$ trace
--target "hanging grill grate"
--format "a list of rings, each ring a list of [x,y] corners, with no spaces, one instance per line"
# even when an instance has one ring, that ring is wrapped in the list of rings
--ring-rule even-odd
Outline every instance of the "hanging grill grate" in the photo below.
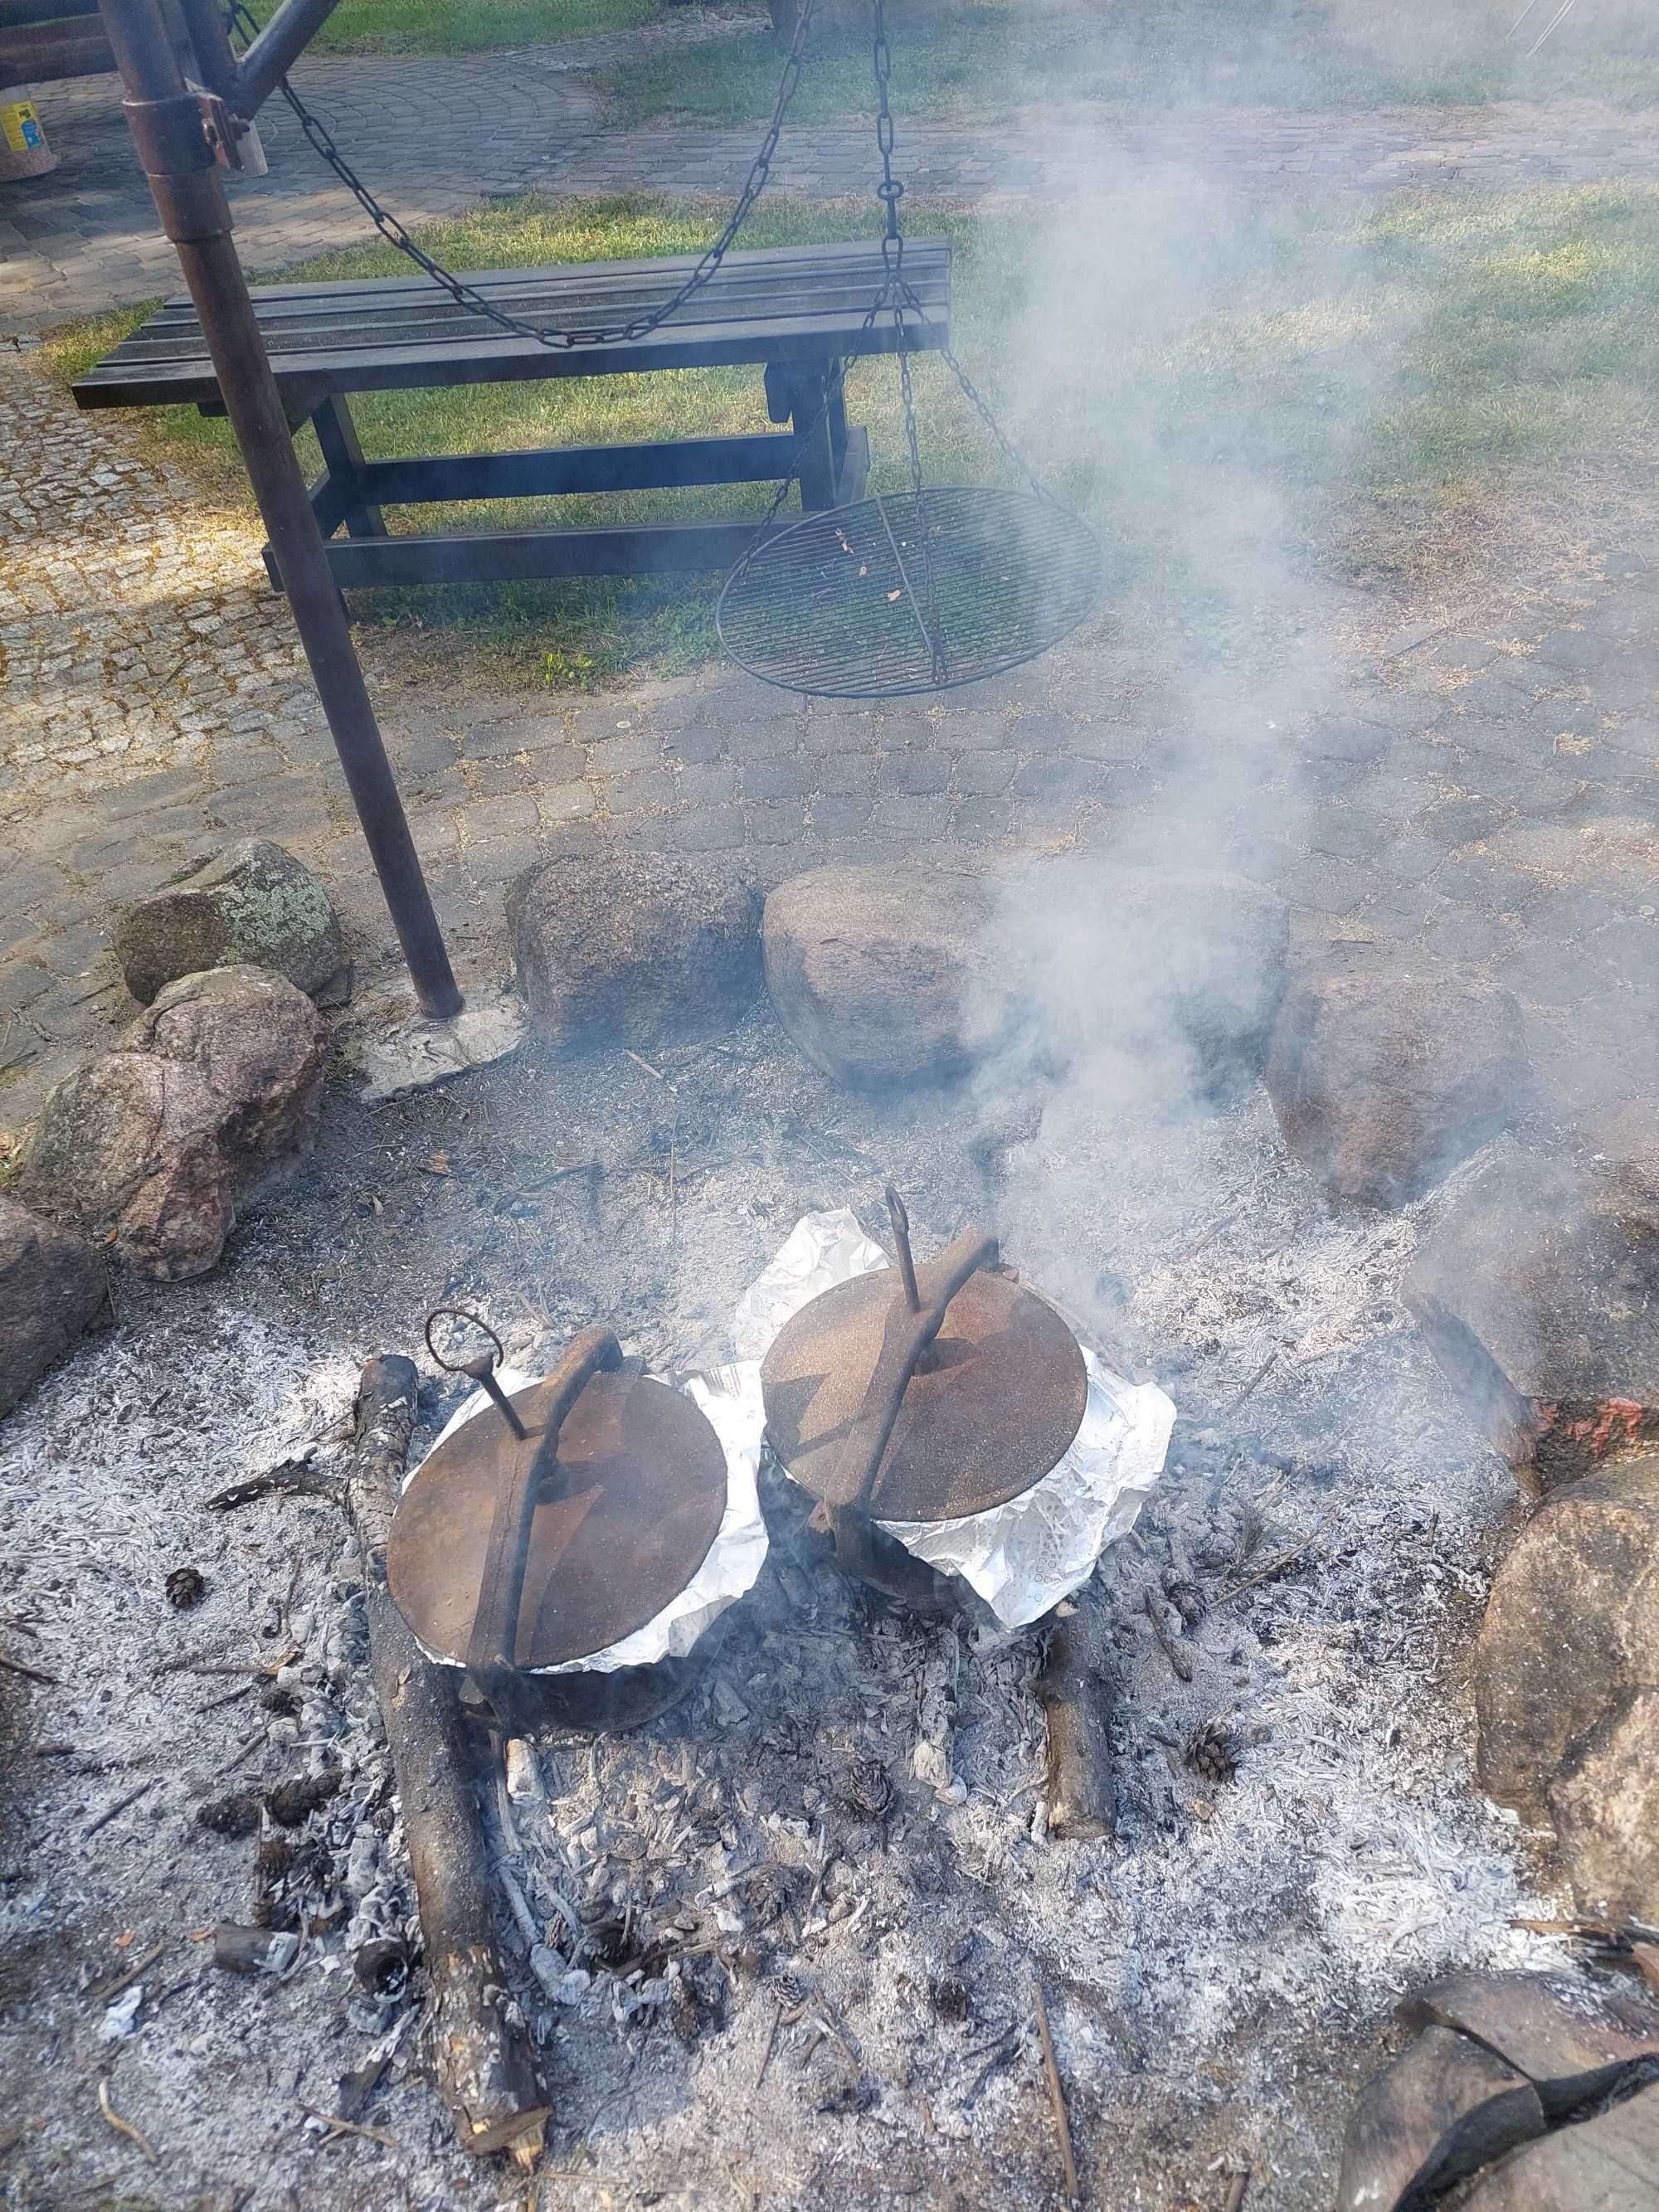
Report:
[[[1078,627],[1096,604],[1101,589],[1102,548],[1089,527],[1051,501],[1024,489],[928,486],[819,513],[756,544],[726,582],[716,611],[717,631],[728,653],[750,673],[775,686],[819,696],[854,698],[901,696],[966,684],[1020,665],[1053,647]]]

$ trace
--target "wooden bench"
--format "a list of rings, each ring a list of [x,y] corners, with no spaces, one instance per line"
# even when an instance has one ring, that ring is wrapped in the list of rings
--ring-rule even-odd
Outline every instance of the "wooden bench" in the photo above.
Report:
[[[252,297],[291,428],[313,424],[325,465],[310,495],[342,588],[732,567],[754,534],[753,519],[620,524],[454,533],[389,534],[384,512],[392,506],[779,480],[793,466],[799,434],[809,439],[799,471],[802,507],[817,510],[861,497],[869,460],[866,432],[848,423],[842,394],[823,406],[826,382],[848,358],[894,351],[892,317],[864,327],[884,276],[877,245],[836,245],[730,252],[714,278],[669,323],[640,339],[557,350],[502,331],[420,276],[257,288]],[[636,443],[389,459],[365,458],[349,407],[353,392],[743,364],[762,364],[769,418],[788,430]],[[470,279],[485,296],[519,319],[554,330],[623,324],[665,300],[694,265],[696,256],[483,273]],[[73,386],[82,408],[194,404],[205,414],[222,413],[216,376],[189,299],[171,300]],[[948,341],[951,259],[945,240],[907,241],[903,267],[927,319],[912,328],[912,344],[935,348]]]

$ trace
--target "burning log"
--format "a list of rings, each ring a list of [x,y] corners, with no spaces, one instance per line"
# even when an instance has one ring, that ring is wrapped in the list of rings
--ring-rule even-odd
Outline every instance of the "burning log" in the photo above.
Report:
[[[536,2165],[548,2113],[525,2034],[511,2015],[507,1984],[491,1917],[489,1858],[472,1780],[474,1756],[453,1672],[428,1662],[392,1602],[386,1583],[386,1550],[415,1418],[417,1376],[411,1361],[383,1356],[367,1364],[359,1382],[356,1452],[348,1487],[349,1509],[360,1542],[372,1663],[403,1811],[431,1986],[430,2027],[438,2085],[464,2146],[477,2157],[506,2151],[526,2172]]]
[[[1116,1820],[1115,1790],[1108,1723],[1109,1680],[1091,1658],[1081,1614],[1060,1618],[1052,1633],[1037,1688],[1047,1717],[1048,1828],[1051,1835],[1070,1840],[1097,1838],[1115,1832]]]

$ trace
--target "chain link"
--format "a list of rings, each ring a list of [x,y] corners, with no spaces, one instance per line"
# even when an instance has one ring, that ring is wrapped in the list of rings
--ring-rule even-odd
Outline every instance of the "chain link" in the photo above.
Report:
[[[714,277],[766,185],[787,113],[798,88],[816,0],[803,0],[769,128],[741,191],[720,234],[666,303],[627,322],[568,331],[552,331],[525,322],[499,309],[481,292],[433,258],[415,241],[401,221],[381,204],[343,156],[327,127],[305,105],[285,76],[279,88],[309,143],[352,194],[381,236],[417,266],[461,307],[483,316],[507,331],[559,351],[639,340],[670,320]],[[251,39],[261,27],[242,0],[227,0],[227,21]]]

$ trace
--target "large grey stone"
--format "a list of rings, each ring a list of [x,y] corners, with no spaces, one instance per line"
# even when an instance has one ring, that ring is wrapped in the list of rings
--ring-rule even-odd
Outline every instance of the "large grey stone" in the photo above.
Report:
[[[9,1198],[0,1195],[0,1417],[9,1412],[40,1377],[69,1350],[104,1308],[109,1292],[105,1259],[88,1244]]]
[[[1609,1154],[1584,1169],[1511,1146],[1500,1146],[1473,1171],[1414,1259],[1405,1295],[1441,1365],[1522,1481],[1534,1494],[1587,1473],[1608,1453],[1659,1435],[1659,1200],[1636,1172],[1623,1176]]]
[[[1549,1805],[1559,1845],[1582,1909],[1614,1923],[1659,1924],[1659,1686],[1635,1690],[1576,1747],[1548,1790]]]
[[[981,880],[920,866],[821,866],[782,883],[766,899],[762,933],[766,981],[780,1019],[805,1056],[837,1081],[862,1090],[949,1078],[964,1073],[973,1056],[973,1006],[983,988],[991,957],[987,932],[994,909],[991,892]]]
[[[1464,970],[1431,973],[1387,963],[1303,975],[1292,983],[1275,1024],[1264,1075],[1285,1139],[1295,1155],[1322,1177],[1332,1199],[1397,1207],[1420,1195],[1492,1136],[1510,1126],[1528,1098],[1529,1075],[1522,1017],[1515,998]]]
[[[1553,2122],[1613,2085],[1631,2063],[1659,2057],[1659,2013],[1641,1997],[1625,1990],[1589,1984],[1571,1975],[1466,1972],[1448,1974],[1400,2004],[1398,2015],[1407,2027],[1450,2028],[1485,2046],[1535,2087],[1547,2119]]]
[[[1498,2155],[1546,2130],[1543,2109],[1533,2084],[1492,2052],[1449,2028],[1431,2026],[1361,2093],[1346,2132],[1336,2197],[1336,2212],[1392,2212],[1404,2200],[1421,2203],[1429,2191],[1442,2191]]]
[[[1645,1899],[1636,1918],[1659,1920],[1659,1844],[1654,1840],[1656,1716],[1659,1710],[1659,1449],[1634,1452],[1551,1494],[1517,1539],[1496,1575],[1474,1656],[1479,1781],[1488,1794],[1540,1826],[1555,1820],[1565,1858],[1588,1909],[1603,1911],[1612,1898]],[[1646,1746],[1648,1761],[1626,1756]]]
[[[152,896],[127,908],[112,927],[112,941],[131,993],[148,1005],[167,984],[210,968],[247,964],[272,969],[305,992],[337,1002],[345,995],[345,959],[337,919],[320,878],[280,847],[265,840],[249,838],[173,878]]]
[[[1647,2087],[1580,2124],[1561,2127],[1540,2141],[1520,2148],[1485,2171],[1459,2203],[1459,2212],[1656,2212],[1659,2200],[1659,2083]]]
[[[167,987],[112,1050],[70,1077],[52,1093],[19,1162],[18,1195],[42,1210],[108,1241],[116,1256],[141,1273],[165,1281],[194,1276],[215,1264],[242,1202],[312,1143],[330,1048],[329,1029],[305,994],[282,977],[255,968],[234,967],[185,977]]]
[[[555,857],[538,863],[510,885],[506,899],[520,989],[534,1028],[561,1046],[615,1042],[641,1048],[705,1036],[729,1026],[749,1006],[759,988],[759,893],[753,886],[705,865],[651,853],[615,849]]]

